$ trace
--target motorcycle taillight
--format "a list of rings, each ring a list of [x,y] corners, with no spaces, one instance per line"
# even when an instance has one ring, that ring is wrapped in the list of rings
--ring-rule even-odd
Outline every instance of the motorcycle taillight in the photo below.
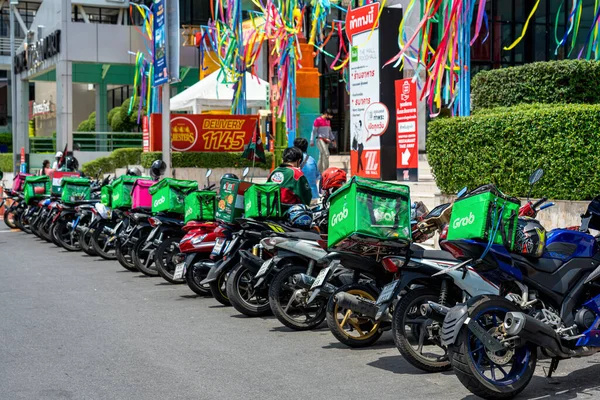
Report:
[[[443,250],[447,251],[452,254],[453,257],[457,259],[463,259],[465,255],[462,249],[454,244],[446,241],[441,243],[440,242],[440,246]]]
[[[402,264],[398,259],[391,257],[387,257],[382,259],[382,264],[385,270],[392,273],[396,273],[398,270],[399,266],[403,265]]]
[[[159,226],[161,223],[162,222],[158,219],[153,217],[149,217],[151,218],[148,218],[149,224],[153,227]]]

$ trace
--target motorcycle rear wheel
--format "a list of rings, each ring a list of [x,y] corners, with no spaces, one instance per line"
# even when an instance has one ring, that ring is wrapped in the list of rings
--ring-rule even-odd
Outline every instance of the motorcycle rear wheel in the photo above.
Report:
[[[185,283],[185,278],[175,280],[173,277],[177,264],[184,261],[178,255],[180,251],[179,248],[180,237],[168,237],[157,247],[155,258],[156,267],[159,275],[168,282],[175,284],[181,284]]]
[[[142,273],[147,276],[154,277],[158,277],[158,272],[154,263],[154,253],[156,249],[152,246],[146,250],[142,250],[147,241],[143,240],[139,240],[135,245],[132,252],[132,258],[137,269]]]
[[[224,270],[218,275],[216,280],[209,283],[210,289],[211,294],[217,301],[223,305],[227,306],[231,306],[231,303],[227,294],[227,282],[229,278],[230,272]]]
[[[342,343],[350,347],[357,348],[368,347],[374,344],[382,335],[384,331],[380,328],[381,323],[375,323],[369,318],[355,313],[350,309],[344,309],[337,304],[334,300],[335,293],[344,292],[371,300],[375,301],[379,295],[379,291],[370,285],[361,283],[354,283],[339,288],[329,299],[327,306],[327,314],[326,318],[328,326],[336,339]]]
[[[206,278],[206,274],[200,274],[200,268],[195,267],[194,265],[190,265],[190,266],[186,268],[185,281],[190,289],[195,293],[200,296],[210,296],[211,292],[207,284],[200,284],[201,281]]]
[[[72,229],[68,228],[67,223],[68,221],[64,219],[60,219],[54,224],[53,231],[53,235],[57,242],[59,246],[64,248],[69,251],[80,251],[81,247],[78,240],[78,235],[73,233]]]
[[[150,227],[142,227],[135,230],[131,235],[128,242],[126,243],[119,239],[115,245],[116,249],[116,253],[117,259],[122,267],[132,272],[139,272],[139,270],[136,266],[133,259],[133,250],[137,242],[141,239],[146,237],[150,233],[151,229]]]
[[[327,300],[322,297],[317,298],[311,305],[306,306],[305,302],[309,299],[308,290],[299,287],[292,282],[293,276],[297,274],[306,273],[307,267],[301,266],[286,266],[274,276],[269,289],[269,302],[272,312],[282,324],[294,330],[299,331],[314,329],[320,325],[326,319],[326,312]]]
[[[97,225],[93,232],[92,237],[91,243],[94,250],[97,254],[104,259],[109,260],[116,260],[115,244],[114,244],[117,239],[113,238],[113,234],[107,233],[104,228],[114,228],[116,223],[109,221],[104,221]],[[112,238],[112,242],[108,241]]]
[[[86,231],[83,230],[79,232],[79,241],[81,245],[82,250],[87,254],[91,256],[96,256],[98,255],[95,250],[92,243],[92,238],[93,232],[88,229],[84,230]]]
[[[6,209],[3,218],[5,224],[11,229],[18,229],[17,224],[16,226],[15,216],[16,216],[14,211],[6,211]]]
[[[268,296],[263,296],[255,291],[252,280],[253,276],[251,272],[240,262],[231,272],[227,281],[227,295],[232,305],[236,310],[245,315],[251,317],[256,317],[265,316],[271,314],[271,309],[268,300]]]
[[[19,223],[23,231],[28,234],[32,234],[32,232],[30,226],[29,218],[27,216],[27,211],[23,211],[25,212],[20,213],[19,219]]]

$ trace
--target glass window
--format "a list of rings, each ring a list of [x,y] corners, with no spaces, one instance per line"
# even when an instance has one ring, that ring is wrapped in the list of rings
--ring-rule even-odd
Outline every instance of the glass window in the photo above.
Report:
[[[495,15],[499,17],[504,22],[513,21],[513,2],[510,0],[496,0],[494,9],[496,10]]]
[[[546,25],[537,24],[535,27],[534,50],[534,61],[547,61],[547,45],[546,40],[547,36]]]

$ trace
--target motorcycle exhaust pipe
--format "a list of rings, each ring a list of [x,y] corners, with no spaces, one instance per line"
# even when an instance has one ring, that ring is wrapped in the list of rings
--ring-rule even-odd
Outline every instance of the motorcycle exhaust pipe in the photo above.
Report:
[[[548,350],[557,356],[562,357],[571,357],[574,355],[572,351],[562,346],[559,336],[552,327],[528,315],[521,312],[510,312],[506,314],[503,325],[508,337],[517,336],[523,340],[534,344]]]
[[[295,274],[292,278],[292,284],[299,286],[304,289],[310,289],[316,278],[302,273],[300,274]],[[325,283],[320,289],[323,294],[328,297],[334,293],[337,288],[335,286],[328,283]]]
[[[420,313],[421,311],[422,316],[426,317],[438,322],[443,322],[446,316],[450,309],[450,308],[434,302],[428,301],[427,304],[422,304],[420,308]]]
[[[350,309],[357,313],[359,313],[371,318],[375,318],[379,309],[375,301],[370,300],[357,296],[349,294],[345,292],[339,292],[334,297],[334,301],[341,307],[346,309]]]

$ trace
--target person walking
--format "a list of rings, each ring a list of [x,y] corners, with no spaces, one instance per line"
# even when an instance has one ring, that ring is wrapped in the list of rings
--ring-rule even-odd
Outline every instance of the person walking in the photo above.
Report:
[[[316,140],[319,153],[318,168],[321,173],[329,167],[329,158],[330,154],[329,149],[329,144],[332,143],[335,147],[335,137],[332,132],[330,120],[331,120],[333,116],[331,111],[327,110],[319,117],[314,122],[310,142],[312,148],[314,145],[314,141]]]
[[[294,146],[300,149],[303,154],[303,158],[300,167],[304,175],[307,179],[309,183],[311,189],[312,197],[312,203],[316,203],[320,196],[319,188],[318,187],[318,183],[321,179],[321,174],[318,168],[316,160],[311,156],[307,154],[308,144],[308,140],[304,138],[296,138],[294,141]]]
[[[52,172],[52,168],[50,166],[50,161],[48,160],[44,160],[43,163],[42,167],[40,170],[39,174],[40,176],[44,176],[45,175],[50,176]]]

